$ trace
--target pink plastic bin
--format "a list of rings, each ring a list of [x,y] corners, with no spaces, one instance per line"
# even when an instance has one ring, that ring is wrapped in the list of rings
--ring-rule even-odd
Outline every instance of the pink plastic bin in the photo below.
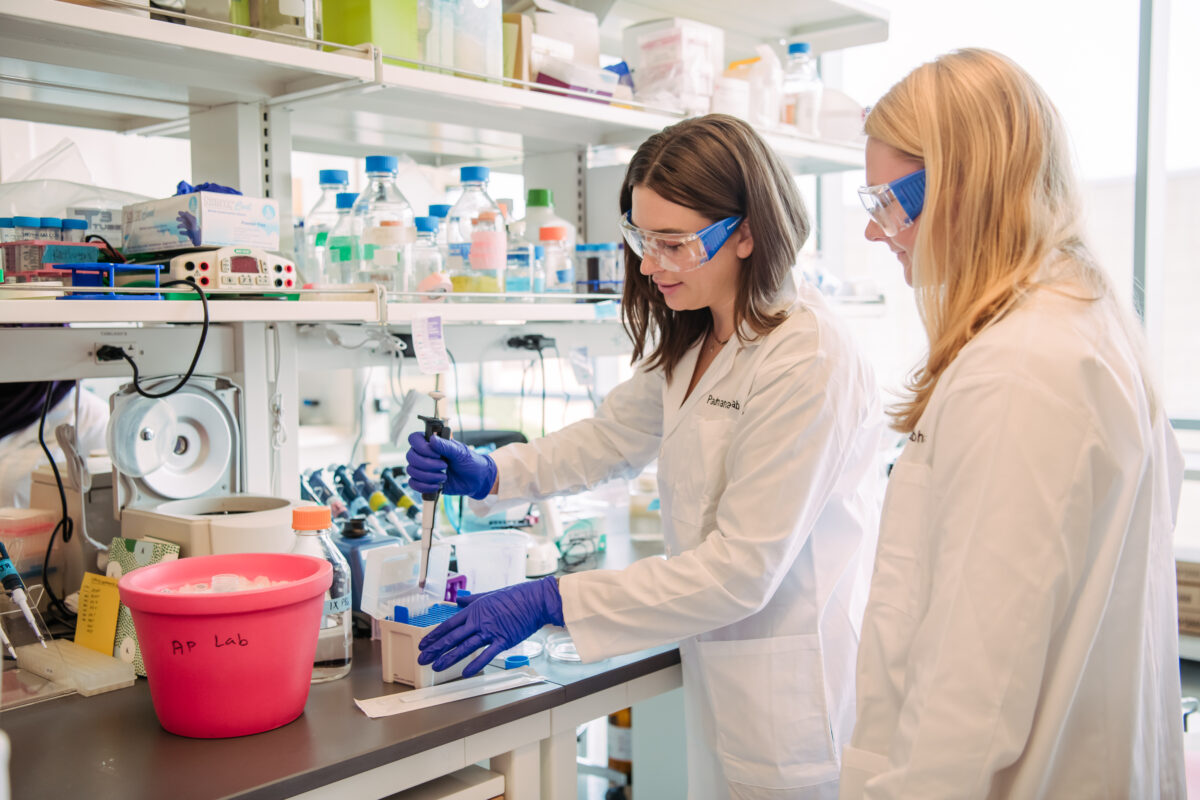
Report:
[[[233,737],[266,731],[289,723],[302,713],[308,695],[324,597],[333,580],[330,563],[310,556],[287,554],[227,554],[186,558],[144,567],[126,574],[119,582],[121,601],[130,608],[146,668],[153,704],[161,725],[169,732],[195,738]],[[210,581],[213,575],[229,573],[253,579],[261,574],[273,581],[288,580],[293,582],[268,588],[216,594],[162,593],[159,588]]]

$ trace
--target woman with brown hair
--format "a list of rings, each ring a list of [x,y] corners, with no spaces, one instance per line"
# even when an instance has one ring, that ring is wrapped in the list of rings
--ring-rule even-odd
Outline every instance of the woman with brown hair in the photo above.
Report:
[[[947,54],[914,70],[883,97],[866,118],[867,238],[895,251],[916,296],[930,350],[909,383],[910,397],[893,412],[894,428],[910,437],[889,478],[858,663],[858,717],[851,746],[843,753],[843,798],[1175,798],[1184,796],[1173,529],[1182,478],[1182,458],[1148,373],[1139,330],[1082,239],[1078,193],[1063,125],[1053,104],[1028,74],[999,53],[972,49]]]
[[[610,391],[597,415],[527,444],[509,445],[486,457],[452,441],[410,436],[409,469],[412,486],[501,503],[575,492],[618,476],[632,477],[657,457],[666,557],[641,560],[623,570],[595,571],[541,579],[483,595],[425,638],[421,660],[440,670],[483,649],[463,674],[474,674],[496,654],[550,623],[567,627],[583,660],[590,661],[679,641],[684,679],[690,798],[821,798],[837,796],[838,754],[848,738],[854,714],[852,672],[878,513],[876,456],[882,419],[870,369],[817,291],[792,283],[792,268],[810,225],[790,174],[751,128],[733,117],[714,115],[681,122],[649,138],[629,165],[620,196],[621,225],[626,241],[626,281],[622,309],[638,363],[634,377]]]

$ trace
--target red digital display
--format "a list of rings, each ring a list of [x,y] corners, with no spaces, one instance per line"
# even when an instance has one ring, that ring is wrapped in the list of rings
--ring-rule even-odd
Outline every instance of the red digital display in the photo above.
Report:
[[[235,256],[230,259],[232,273],[252,273],[257,274],[259,271],[259,263],[257,259],[247,256]]]

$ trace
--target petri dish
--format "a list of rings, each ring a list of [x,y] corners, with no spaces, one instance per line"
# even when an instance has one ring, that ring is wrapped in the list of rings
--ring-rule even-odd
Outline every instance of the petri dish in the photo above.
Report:
[[[580,662],[581,660],[572,637],[566,633],[557,633],[547,636],[545,650],[548,656],[556,661],[569,662]]]
[[[528,661],[542,654],[544,649],[541,642],[534,640],[526,640],[509,649],[499,653],[494,657],[490,663],[495,666],[505,666],[506,659],[513,656],[524,656]]]

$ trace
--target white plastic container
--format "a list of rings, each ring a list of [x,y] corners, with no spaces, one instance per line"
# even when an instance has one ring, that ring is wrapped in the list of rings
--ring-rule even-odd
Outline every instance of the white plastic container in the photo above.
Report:
[[[395,178],[399,160],[394,156],[367,156],[366,170],[369,181],[368,185],[355,202],[353,210],[360,246],[357,275],[358,281],[381,284],[390,291],[413,291],[415,287],[412,268],[412,248],[416,235],[412,208],[396,184]]]
[[[534,245],[540,244],[539,232],[542,227],[560,226],[567,230],[567,247],[572,252],[576,246],[577,231],[574,225],[555,213],[552,190],[546,189],[535,188],[527,190],[526,215],[523,219],[515,221],[509,227],[509,233],[513,238],[521,239]]]
[[[748,118],[750,109],[750,85],[748,81],[738,78],[723,75],[714,78],[714,93],[712,99],[711,112],[731,115],[744,120]]]
[[[467,576],[467,590],[474,594],[490,591],[525,581],[525,561],[528,536],[517,530],[499,530],[458,535],[451,540],[455,546],[458,574]]]

